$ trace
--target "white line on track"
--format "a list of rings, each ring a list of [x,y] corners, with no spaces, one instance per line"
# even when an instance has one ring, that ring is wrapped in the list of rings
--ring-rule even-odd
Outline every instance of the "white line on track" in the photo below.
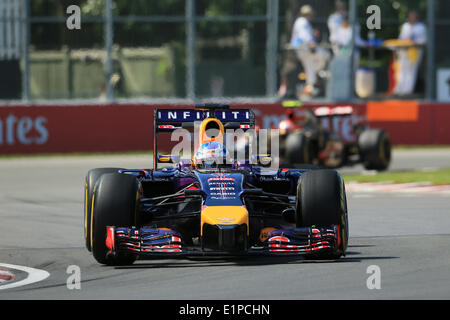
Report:
[[[25,272],[28,274],[27,278],[23,279],[23,280],[11,283],[10,284],[0,285],[0,290],[13,288],[23,286],[41,281],[49,277],[50,273],[44,270],[37,269],[28,267],[9,264],[0,263],[0,267],[1,267],[18,270]]]

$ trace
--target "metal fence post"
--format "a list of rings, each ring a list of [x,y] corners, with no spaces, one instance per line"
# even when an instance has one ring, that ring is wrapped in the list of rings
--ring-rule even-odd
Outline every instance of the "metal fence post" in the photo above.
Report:
[[[279,0],[267,0],[267,14],[266,12],[267,20],[266,19],[267,27],[266,50],[266,95],[270,97],[275,96],[277,91],[277,62],[278,40],[279,4]]]
[[[356,47],[355,45],[356,31],[357,31],[356,27],[358,22],[358,18],[357,1],[355,0],[350,0],[349,7],[350,11],[349,13],[350,23],[352,27],[352,33],[350,49],[351,49],[351,55],[350,78],[350,82],[349,99],[351,100],[355,98],[355,63],[355,51]]]
[[[186,0],[185,16],[186,26],[186,86],[186,90],[187,98],[193,100],[195,99],[195,83],[196,79],[195,72],[195,55],[196,29],[195,22],[196,24],[195,15],[195,0]]]
[[[30,99],[30,58],[29,54],[30,36],[30,0],[23,0],[24,9],[22,19],[23,23],[22,36],[22,44],[23,42],[22,51],[23,66],[22,83],[22,100],[28,102]]]
[[[427,13],[427,38],[426,57],[427,55],[426,64],[426,99],[431,100],[434,98],[435,92],[435,65],[434,61],[435,55],[435,31],[434,33],[435,25],[435,0],[428,0]]]
[[[111,79],[113,72],[113,59],[112,55],[113,37],[113,21],[112,0],[105,0],[105,18],[106,18],[104,27],[105,37],[106,63],[105,61],[105,75],[106,97],[107,101],[110,102],[114,100],[114,94]]]

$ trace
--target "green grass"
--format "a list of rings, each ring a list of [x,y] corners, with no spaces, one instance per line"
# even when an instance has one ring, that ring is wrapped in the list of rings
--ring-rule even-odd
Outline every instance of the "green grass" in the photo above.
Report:
[[[393,149],[398,150],[406,150],[425,149],[450,149],[450,145],[395,145],[394,144]]]
[[[421,171],[407,171],[387,172],[372,174],[374,175],[369,174],[365,175],[347,174],[342,175],[346,182],[392,182],[397,183],[420,182],[429,182],[433,184],[450,184],[450,168],[448,169],[427,170]]]

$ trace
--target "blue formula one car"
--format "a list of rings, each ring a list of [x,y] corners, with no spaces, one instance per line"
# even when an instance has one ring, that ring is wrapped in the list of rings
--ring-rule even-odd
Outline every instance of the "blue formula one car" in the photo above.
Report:
[[[100,264],[119,265],[132,264],[137,258],[221,255],[308,255],[315,258],[336,259],[345,254],[348,238],[348,224],[346,194],[343,180],[337,171],[310,167],[292,169],[268,168],[258,163],[232,161],[222,140],[225,128],[253,129],[256,124],[252,110],[231,109],[226,105],[207,104],[198,106],[194,109],[160,109],[155,111],[154,124],[154,165],[152,169],[99,168],[88,171],[85,181],[85,204],[84,219],[86,247]],[[195,126],[200,130],[198,147],[189,161],[183,161],[171,154],[158,155],[157,138],[159,133],[173,131],[179,128],[187,128]],[[157,168],[160,163],[170,163],[171,167]],[[264,155],[265,160],[270,159],[270,155]]]

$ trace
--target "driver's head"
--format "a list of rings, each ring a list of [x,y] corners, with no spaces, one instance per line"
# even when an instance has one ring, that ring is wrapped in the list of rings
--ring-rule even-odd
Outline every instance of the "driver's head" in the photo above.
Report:
[[[194,161],[197,168],[215,168],[228,166],[232,166],[231,159],[228,158],[228,154],[226,148],[222,143],[215,141],[210,141],[201,145],[196,152]]]

